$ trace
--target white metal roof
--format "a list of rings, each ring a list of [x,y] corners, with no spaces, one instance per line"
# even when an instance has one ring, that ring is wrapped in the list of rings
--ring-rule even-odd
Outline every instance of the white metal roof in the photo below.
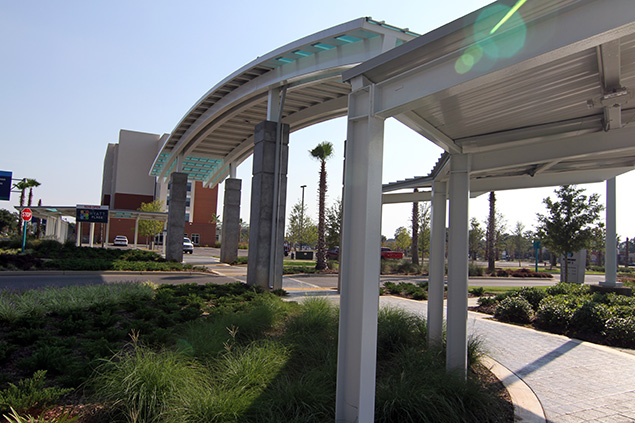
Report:
[[[441,147],[448,153],[469,153],[471,157],[471,190],[482,191],[602,181],[635,168],[635,6],[632,0],[531,0],[527,1],[501,0],[364,63],[344,73],[345,81],[362,75],[374,83],[375,97],[373,113],[385,117],[394,117]],[[442,176],[446,160],[442,158],[439,165],[429,175],[384,185],[384,191],[430,186],[431,181]]]
[[[268,90],[286,85],[287,91],[282,116],[283,122],[290,125],[290,130],[294,131],[319,122],[346,115],[350,85],[341,81],[341,72],[416,37],[415,33],[367,18],[360,18],[300,39],[258,58],[221,81],[198,101],[185,115],[175,128],[156,158],[150,173],[155,176],[167,176],[173,168],[176,156],[182,155],[182,171],[189,173],[190,179],[199,180],[213,187],[228,175],[230,162],[239,164],[252,153],[254,126],[266,119]]]

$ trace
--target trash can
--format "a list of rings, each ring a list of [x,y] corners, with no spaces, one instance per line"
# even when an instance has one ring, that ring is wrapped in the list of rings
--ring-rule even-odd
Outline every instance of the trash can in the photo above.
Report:
[[[306,260],[313,260],[313,251],[297,251],[296,254],[296,259],[301,260],[299,259]]]

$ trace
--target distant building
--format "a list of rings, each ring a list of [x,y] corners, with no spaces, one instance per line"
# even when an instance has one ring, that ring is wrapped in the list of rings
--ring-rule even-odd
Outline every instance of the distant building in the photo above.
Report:
[[[138,210],[142,203],[149,203],[156,199],[161,201],[166,209],[169,204],[169,182],[148,175],[154,160],[169,134],[160,135],[126,130],[121,130],[118,144],[108,144],[105,156],[102,183],[101,204],[109,206],[111,210]],[[202,182],[188,182],[188,190],[186,204],[185,233],[195,245],[212,246],[216,243],[216,226],[211,221],[217,210],[217,188],[204,188]],[[112,242],[117,235],[125,235],[131,240],[134,236],[134,219],[111,219],[108,242]],[[139,238],[139,242],[145,242],[145,239]]]

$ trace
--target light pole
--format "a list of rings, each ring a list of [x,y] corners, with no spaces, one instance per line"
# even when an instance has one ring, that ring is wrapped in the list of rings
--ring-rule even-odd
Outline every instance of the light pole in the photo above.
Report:
[[[302,192],[301,209],[301,231],[302,237],[304,236],[303,229],[304,219],[303,213],[304,215],[304,191],[307,186],[308,185],[301,185]],[[302,242],[300,242],[300,247],[302,250]]]

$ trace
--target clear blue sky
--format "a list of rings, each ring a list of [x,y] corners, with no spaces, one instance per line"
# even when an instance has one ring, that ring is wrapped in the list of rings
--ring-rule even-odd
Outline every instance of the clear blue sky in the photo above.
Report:
[[[31,1],[3,1],[0,10],[0,79],[3,85],[0,106],[2,124],[0,170],[12,171],[16,178],[35,178],[43,184],[33,194],[46,205],[99,204],[103,161],[107,143],[117,142],[119,129],[127,129],[160,134],[170,132],[191,106],[207,91],[226,76],[259,56],[299,38],[365,15],[422,34],[485,5],[488,1],[458,0],[450,2],[423,0],[398,5],[389,1],[299,3],[290,1],[259,2],[165,1],[160,0],[66,1],[35,0]],[[336,157],[328,163],[331,202],[340,196],[342,142],[346,133],[345,119],[338,119],[291,134],[291,142],[288,196],[288,209],[301,198],[300,185],[307,185],[305,201],[312,216],[316,216],[318,163],[309,157],[308,151],[322,140],[334,142]],[[387,125],[383,180],[387,182],[427,174],[440,153],[438,149],[400,124],[389,121]],[[535,213],[545,211],[541,200],[552,193],[553,188],[498,193],[498,206],[511,228],[520,220],[530,229],[535,223]],[[630,212],[634,207],[630,188],[635,185],[635,172],[618,178],[618,233],[622,238],[635,236],[635,221]],[[390,238],[398,226],[409,226],[410,205],[385,205],[382,233]],[[237,170],[244,183],[242,218],[248,221],[251,163],[249,159]],[[470,215],[483,222],[487,214],[487,199],[483,196],[470,202]],[[10,202],[0,202],[0,208],[11,209],[17,202],[16,194]],[[590,192],[605,192],[604,184],[586,186]]]

